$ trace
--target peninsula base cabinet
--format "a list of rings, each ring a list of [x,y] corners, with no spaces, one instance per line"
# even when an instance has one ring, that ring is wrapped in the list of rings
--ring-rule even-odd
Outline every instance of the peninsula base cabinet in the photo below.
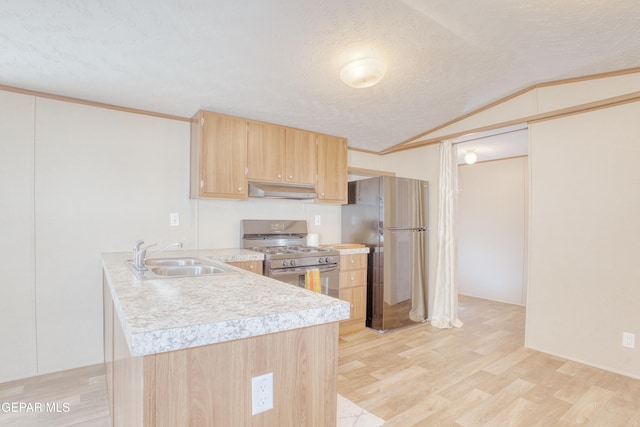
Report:
[[[337,390],[338,322],[330,323],[243,339],[145,356],[132,357],[117,314],[114,310],[108,286],[105,282],[104,296],[105,344],[107,381],[113,426],[141,426],[238,426],[335,426],[337,415]],[[273,409],[252,416],[251,378],[273,372]]]

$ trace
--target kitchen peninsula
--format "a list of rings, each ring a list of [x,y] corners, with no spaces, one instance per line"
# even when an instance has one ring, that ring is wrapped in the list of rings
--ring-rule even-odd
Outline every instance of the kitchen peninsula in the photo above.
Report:
[[[330,426],[336,423],[336,397],[338,321],[349,317],[349,303],[277,281],[225,264],[227,271],[211,275],[140,280],[125,263],[131,253],[103,254],[105,355],[111,412],[114,426],[162,426],[199,425],[222,426],[275,425]],[[249,250],[224,250],[175,251],[164,254],[166,258],[187,256],[215,260],[221,263],[260,260],[263,255]],[[252,416],[252,377],[273,373],[273,409]]]

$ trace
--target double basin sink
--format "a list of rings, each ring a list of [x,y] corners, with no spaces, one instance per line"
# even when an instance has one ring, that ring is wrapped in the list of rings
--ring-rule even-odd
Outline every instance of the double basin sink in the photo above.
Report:
[[[140,279],[153,279],[175,277],[184,277],[210,275],[214,274],[223,273],[234,272],[234,270],[214,261],[206,259],[193,257],[183,257],[179,258],[153,258],[145,260],[145,270],[137,270],[131,261],[127,261],[128,266]]]

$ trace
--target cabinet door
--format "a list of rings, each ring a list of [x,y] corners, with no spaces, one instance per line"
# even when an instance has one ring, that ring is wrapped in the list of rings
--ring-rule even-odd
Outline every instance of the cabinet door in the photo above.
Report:
[[[318,201],[322,202],[347,204],[347,143],[346,139],[325,135],[317,135],[317,142],[318,168],[318,180],[316,188]]]
[[[353,288],[353,309],[352,319],[360,319],[364,321],[366,314],[366,286],[360,286],[362,287]]]
[[[314,185],[316,181],[317,161],[316,137],[315,133],[294,129],[286,129],[286,171],[285,178],[287,183]]]
[[[350,254],[346,255],[340,255],[340,270],[355,270],[362,269],[366,270],[367,264],[367,254]]]
[[[366,269],[350,270],[345,270],[347,271],[341,269],[340,273],[339,285],[341,289],[347,287],[361,286],[366,285],[367,279],[367,273]]]
[[[262,275],[264,270],[262,269],[263,263],[262,261],[239,261],[237,262],[228,262],[228,264],[235,266],[254,273]]]
[[[246,120],[220,115],[209,112],[203,112],[201,123],[202,128],[201,135],[201,146],[199,162],[200,178],[200,187],[199,196],[204,197],[215,197],[244,199],[248,198],[246,171],[247,124]]]
[[[364,326],[364,319],[366,315],[366,286],[360,286],[355,288],[339,289],[339,299],[350,303],[350,318],[342,322],[354,320],[363,320],[361,327]]]
[[[248,129],[247,151],[248,161],[248,180],[268,182],[283,182],[285,171],[285,128],[280,126],[257,122],[249,122]]]
[[[103,343],[106,385],[108,397],[108,401],[110,409],[110,412],[113,416],[113,365],[114,361],[113,356],[113,304],[111,295],[106,278],[103,274]]]

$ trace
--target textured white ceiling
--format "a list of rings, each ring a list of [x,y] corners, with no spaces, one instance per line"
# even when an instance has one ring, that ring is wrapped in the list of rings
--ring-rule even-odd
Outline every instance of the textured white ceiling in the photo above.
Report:
[[[395,1],[373,0],[128,0],[3,0],[0,4],[0,84],[188,117],[200,108],[348,137],[350,146],[379,151],[535,83],[640,66],[640,0],[546,0],[526,1],[504,0],[411,0]],[[368,89],[353,89],[343,84],[337,76],[342,65],[363,51],[376,53],[387,62],[387,74],[381,83]]]

